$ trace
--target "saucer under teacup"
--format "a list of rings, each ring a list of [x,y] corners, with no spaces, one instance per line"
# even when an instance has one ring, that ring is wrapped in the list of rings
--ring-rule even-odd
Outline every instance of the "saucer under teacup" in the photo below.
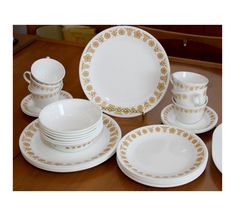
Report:
[[[27,115],[34,117],[38,117],[41,110],[41,108],[35,106],[34,102],[33,101],[32,95],[30,94],[23,98],[23,100],[21,102],[21,108],[23,112]],[[68,99],[73,98],[71,94],[63,90],[62,90],[59,97],[59,100]]]
[[[182,128],[187,130],[192,133],[198,134],[206,132],[214,128],[218,121],[218,117],[216,112],[211,108],[208,106],[206,106],[204,114],[201,120],[194,124],[183,124],[182,122],[178,121],[175,115],[174,109],[174,105],[172,104],[170,104],[164,108],[161,112],[161,117],[162,123],[166,125],[170,125]]]

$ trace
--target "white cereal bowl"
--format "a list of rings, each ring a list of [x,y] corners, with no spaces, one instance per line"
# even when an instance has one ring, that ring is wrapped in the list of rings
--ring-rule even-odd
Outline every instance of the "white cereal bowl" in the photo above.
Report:
[[[62,138],[63,139],[74,139],[87,137],[89,135],[93,133],[100,128],[103,128],[103,123],[102,118],[100,122],[99,120],[94,126],[89,128],[89,129],[77,132],[71,133],[73,132],[69,133],[65,132],[66,133],[57,132],[50,130],[46,128],[42,125],[39,122],[40,128],[40,129],[42,132],[54,137],[58,138],[58,139]]]
[[[97,105],[93,103],[88,100],[80,99],[68,99],[64,100],[61,100],[50,104],[43,109],[42,110],[39,115],[39,120],[40,124],[44,128],[56,133],[67,134],[77,134],[85,132],[90,129],[94,127],[102,118],[102,113],[101,108]]]
[[[205,110],[206,107],[208,102],[208,97],[206,101],[203,105],[196,107],[192,107],[192,108],[180,105],[181,104],[176,103],[176,102],[172,96],[172,101],[174,105],[174,110],[176,118],[179,121],[186,124],[193,124],[201,120],[204,114]]]

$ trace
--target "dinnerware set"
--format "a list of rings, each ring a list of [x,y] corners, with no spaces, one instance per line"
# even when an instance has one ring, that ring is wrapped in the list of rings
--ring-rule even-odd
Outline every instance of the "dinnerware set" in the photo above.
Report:
[[[182,185],[191,182],[202,174],[206,167],[208,156],[206,144],[194,133],[201,133],[212,129],[218,121],[217,113],[207,105],[208,99],[206,95],[208,79],[202,75],[190,72],[177,72],[170,76],[170,64],[166,53],[160,43],[149,33],[141,29],[130,26],[114,26],[99,33],[88,43],[83,52],[80,60],[79,71],[80,82],[83,90],[89,100],[79,99],[59,98],[63,84],[63,78],[65,74],[65,69],[58,61],[48,58],[40,59],[32,64],[31,72],[25,72],[24,77],[29,84],[30,97],[24,99],[21,104],[22,111],[32,116],[39,117],[27,126],[23,131],[20,137],[19,144],[22,154],[27,161],[38,168],[55,172],[72,172],[87,169],[98,165],[109,159],[112,155],[116,153],[117,164],[122,172],[131,179],[142,184],[157,187],[172,187]],[[172,103],[163,109],[160,116],[164,125],[150,125],[135,129],[121,138],[121,130],[115,120],[103,113],[118,117],[129,118],[144,115],[155,107],[165,95],[170,79],[173,85],[172,94]],[[29,111],[30,104],[35,104],[39,107],[37,111]],[[53,97],[43,98],[53,92]],[[37,99],[35,95],[44,96]]]
[[[31,67],[31,71],[25,71],[23,75],[23,76],[25,80],[29,85],[28,84],[28,89],[32,96],[33,101],[36,107],[41,108],[42,108],[49,104],[58,100],[60,96],[61,91],[63,87],[63,79],[65,75],[65,69],[61,63],[56,60],[55,60],[48,57],[47,58],[43,58],[38,60],[33,63]]]

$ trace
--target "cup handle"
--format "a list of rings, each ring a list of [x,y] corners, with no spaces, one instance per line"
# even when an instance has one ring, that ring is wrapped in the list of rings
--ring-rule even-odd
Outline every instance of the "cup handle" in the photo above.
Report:
[[[173,74],[171,74],[170,77],[170,81],[172,85],[174,85],[174,81]]]
[[[27,71],[25,71],[23,75],[24,78],[27,83],[28,81],[29,85],[31,81],[30,82],[31,76],[31,72]],[[29,78],[27,76],[28,74]]]
[[[193,99],[193,102],[195,106],[199,106],[203,104],[205,101],[205,96],[199,95],[201,94],[198,94],[194,95],[192,99]]]

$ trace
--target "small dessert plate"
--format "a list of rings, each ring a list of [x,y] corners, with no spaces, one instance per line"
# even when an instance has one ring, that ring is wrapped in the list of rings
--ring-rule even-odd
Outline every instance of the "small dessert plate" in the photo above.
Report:
[[[202,119],[198,122],[194,124],[184,124],[177,120],[175,114],[174,110],[174,106],[175,105],[171,104],[167,106],[161,111],[161,117],[162,123],[166,125],[170,125],[182,128],[183,129],[185,129],[192,133],[198,134],[206,132],[214,128],[218,121],[218,117],[216,112],[211,108],[208,106],[206,107],[205,112]]]
[[[27,115],[34,117],[38,117],[41,110],[41,108],[35,106],[34,101],[33,103],[32,95],[30,94],[26,96],[21,102],[21,108],[23,112]],[[68,99],[73,98],[71,94],[63,90],[62,90],[60,94],[59,100]]]

